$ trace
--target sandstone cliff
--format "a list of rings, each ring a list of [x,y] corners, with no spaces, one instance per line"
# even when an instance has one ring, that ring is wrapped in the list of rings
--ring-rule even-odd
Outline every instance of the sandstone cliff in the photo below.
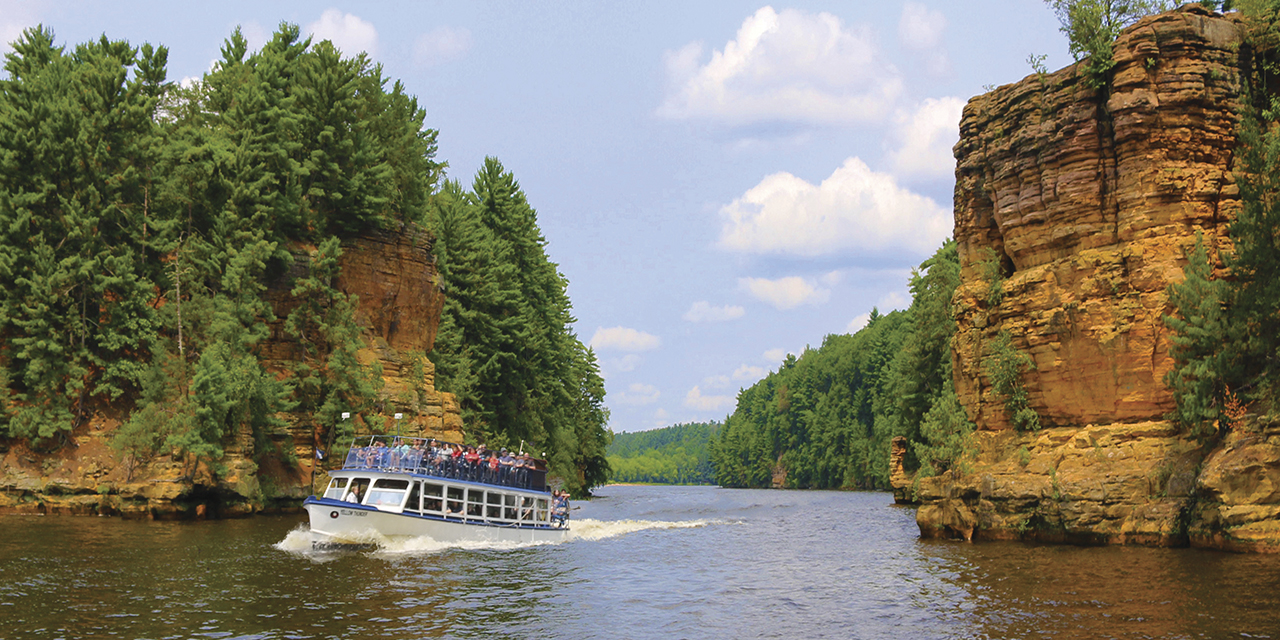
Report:
[[[293,507],[312,492],[312,481],[325,482],[323,471],[314,466],[316,445],[321,443],[317,427],[296,416],[284,416],[290,428],[271,435],[273,448],[293,455],[265,457],[258,465],[254,440],[249,432],[232,433],[224,443],[223,472],[216,477],[204,466],[188,476],[181,461],[164,455],[131,469],[107,446],[123,415],[118,407],[102,407],[87,424],[72,434],[70,444],[47,456],[32,452],[24,443],[0,441],[0,513],[102,514],[166,518],[229,516]],[[435,391],[433,366],[424,354],[432,348],[443,302],[428,233],[410,227],[398,232],[368,234],[344,243],[340,277],[334,287],[359,299],[356,321],[364,327],[363,338],[367,347],[358,354],[363,363],[380,362],[383,371],[382,410],[386,417],[398,412],[405,415],[399,426],[401,433],[462,441],[462,421],[454,395]],[[293,270],[270,284],[268,296],[277,317],[283,319],[293,307],[289,292],[295,277],[306,272],[311,247],[294,247]],[[292,342],[284,337],[282,320],[272,326],[272,337],[262,349],[268,367],[281,371],[298,355]]]
[[[1181,279],[1186,255],[1200,230],[1214,257],[1225,241],[1226,225],[1240,204],[1232,173],[1241,85],[1238,67],[1239,20],[1192,6],[1141,20],[1116,41],[1114,79],[1106,88],[1089,89],[1078,65],[1002,87],[971,100],[964,111],[956,152],[955,231],[962,262],[962,284],[953,298],[959,329],[952,348],[957,393],[975,424],[976,459],[955,473],[914,481],[899,473],[893,482],[900,497],[912,493],[924,504],[917,513],[922,535],[1156,544],[1199,544],[1238,549],[1272,549],[1280,545],[1280,438],[1263,428],[1199,441],[1162,419],[1173,399],[1161,379],[1172,366],[1163,314],[1169,313],[1166,286]],[[1001,330],[1035,363],[1022,379],[1045,429],[1027,433],[1015,431],[982,365]]]

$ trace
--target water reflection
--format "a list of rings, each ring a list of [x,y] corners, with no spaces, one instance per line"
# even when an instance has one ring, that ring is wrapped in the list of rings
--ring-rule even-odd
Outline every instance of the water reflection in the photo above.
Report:
[[[1040,637],[1181,638],[1226,637],[1275,637],[1280,621],[1276,613],[1280,604],[1280,563],[1272,556],[1243,556],[1203,550],[1114,547],[1085,548],[1007,543],[964,544],[921,540],[920,547],[939,577],[963,591],[963,599],[976,637]]]

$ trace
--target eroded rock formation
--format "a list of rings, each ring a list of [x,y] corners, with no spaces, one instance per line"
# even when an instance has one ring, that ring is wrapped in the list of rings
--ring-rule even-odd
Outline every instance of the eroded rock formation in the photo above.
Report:
[[[1280,543],[1280,455],[1269,433],[1232,433],[1220,442],[1194,439],[1163,419],[1173,400],[1162,379],[1171,368],[1169,333],[1161,318],[1170,311],[1165,287],[1181,279],[1185,257],[1200,231],[1215,259],[1240,200],[1233,176],[1241,81],[1238,69],[1240,20],[1192,6],[1140,20],[1116,41],[1114,79],[1100,90],[1088,87],[1079,65],[1004,86],[971,100],[965,109],[956,151],[955,232],[962,263],[962,284],[954,296],[959,329],[953,347],[957,393],[977,428],[975,461],[941,477],[916,480],[915,491],[926,506],[917,513],[922,535],[962,533],[965,511],[974,516],[974,537],[1158,544],[1203,544],[1231,548],[1264,549]],[[983,367],[1001,331],[1035,363],[1021,378],[1044,428],[1037,432],[1014,432],[1005,406]],[[914,481],[900,475],[895,487]]]
[[[221,471],[215,475],[204,465],[193,470],[181,460],[163,454],[143,464],[131,465],[111,450],[108,442],[123,418],[118,409],[105,406],[61,448],[51,454],[35,454],[24,443],[0,441],[0,513],[110,514],[131,517],[177,518],[231,516],[296,506],[325,475],[315,467],[315,449],[320,443],[320,427],[298,416],[284,416],[289,427],[271,435],[272,446],[293,456],[259,456],[252,434],[245,430],[226,437]],[[462,422],[457,398],[434,388],[434,365],[423,355],[433,347],[443,301],[428,233],[410,227],[400,232],[370,234],[344,243],[337,289],[359,299],[355,320],[362,326],[366,347],[357,355],[364,364],[379,362],[383,373],[382,415],[405,414],[399,425],[400,433],[462,441]],[[293,270],[272,283],[267,296],[279,321],[272,326],[272,336],[262,349],[267,367],[283,372],[299,355],[295,344],[284,335],[283,320],[294,305],[290,292],[294,278],[305,273],[313,247],[294,247]]]

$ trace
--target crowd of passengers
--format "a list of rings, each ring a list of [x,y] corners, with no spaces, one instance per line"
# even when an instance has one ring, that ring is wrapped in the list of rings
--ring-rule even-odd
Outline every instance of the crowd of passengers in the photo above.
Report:
[[[527,487],[529,483],[529,471],[538,468],[535,459],[523,454],[512,455],[508,450],[492,451],[482,445],[478,447],[458,445],[431,440],[403,439],[398,438],[389,445],[378,440],[365,447],[353,447],[347,457],[346,467],[407,471],[440,477],[517,487]]]

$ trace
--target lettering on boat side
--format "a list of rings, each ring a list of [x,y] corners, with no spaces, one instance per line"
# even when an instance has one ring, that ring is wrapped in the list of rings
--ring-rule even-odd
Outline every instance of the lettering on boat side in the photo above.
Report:
[[[342,515],[350,516],[365,517],[368,515],[364,512],[344,509],[340,511]],[[331,514],[331,518],[337,517],[336,512],[333,514]]]

